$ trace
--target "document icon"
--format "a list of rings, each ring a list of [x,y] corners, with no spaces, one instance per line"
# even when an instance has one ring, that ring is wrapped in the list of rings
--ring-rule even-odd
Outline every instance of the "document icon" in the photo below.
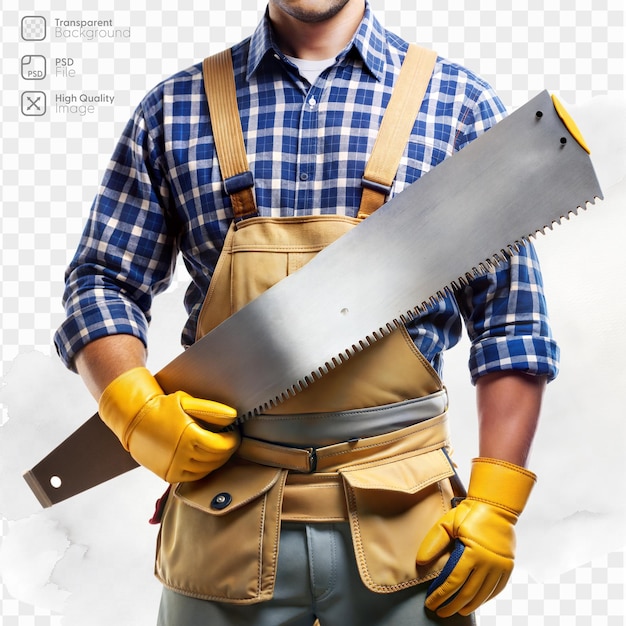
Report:
[[[40,80],[46,77],[46,57],[39,55],[24,55],[21,60],[21,73],[23,79],[30,80]]]

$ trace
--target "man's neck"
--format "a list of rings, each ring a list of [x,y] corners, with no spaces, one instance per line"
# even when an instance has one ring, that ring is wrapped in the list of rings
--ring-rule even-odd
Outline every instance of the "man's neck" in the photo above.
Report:
[[[313,60],[319,60],[332,58],[338,55],[352,39],[363,17],[365,10],[365,4],[363,0],[349,0],[342,10],[330,19],[317,22],[306,22],[291,16],[270,1],[269,8],[269,16],[273,26],[278,45],[285,54],[302,59]]]

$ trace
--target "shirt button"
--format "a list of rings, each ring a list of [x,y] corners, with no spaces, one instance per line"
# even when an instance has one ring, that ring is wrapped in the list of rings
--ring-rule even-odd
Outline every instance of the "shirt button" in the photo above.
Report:
[[[315,107],[317,104],[317,100],[313,97],[311,97],[308,102],[310,108],[315,108]]]
[[[301,181],[306,181],[309,179],[309,175],[305,172],[301,172],[303,173],[300,173],[299,177]]]

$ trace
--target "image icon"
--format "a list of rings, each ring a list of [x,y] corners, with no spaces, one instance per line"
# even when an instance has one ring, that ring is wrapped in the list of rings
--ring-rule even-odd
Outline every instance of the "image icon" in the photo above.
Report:
[[[29,41],[40,41],[46,38],[46,19],[42,16],[26,16],[22,18],[21,25],[21,33],[22,39]]]
[[[47,105],[46,100],[46,93],[39,91],[26,91],[22,93],[21,102],[21,111],[24,116],[41,116],[45,114]]]
[[[46,58],[41,55],[24,55],[21,60],[21,77],[27,80],[42,80],[46,75]]]

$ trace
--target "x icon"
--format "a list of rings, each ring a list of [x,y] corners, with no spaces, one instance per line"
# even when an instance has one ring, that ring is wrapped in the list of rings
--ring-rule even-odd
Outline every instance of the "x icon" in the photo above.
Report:
[[[45,114],[46,110],[46,96],[44,92],[34,91],[23,92],[21,106],[22,114],[28,116],[41,116]]]

